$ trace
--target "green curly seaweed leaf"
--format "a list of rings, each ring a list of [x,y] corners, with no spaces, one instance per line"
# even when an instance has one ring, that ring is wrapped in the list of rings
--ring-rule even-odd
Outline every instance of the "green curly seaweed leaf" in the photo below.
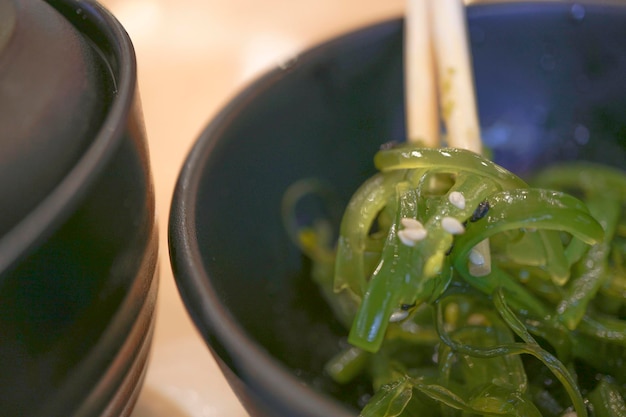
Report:
[[[328,237],[329,219],[303,225],[286,221],[292,239],[313,261],[312,275],[335,314],[346,327],[349,346],[329,361],[324,371],[339,384],[347,384],[362,374],[371,377],[373,395],[361,413],[362,417],[582,416],[613,417],[625,416],[626,367],[626,176],[622,171],[588,163],[574,163],[552,167],[536,176],[529,184],[503,168],[477,154],[459,149],[426,149],[406,144],[378,152],[374,159],[379,172],[361,186],[350,200],[342,218],[336,247]],[[297,197],[289,193],[283,208],[284,218],[293,220]]]

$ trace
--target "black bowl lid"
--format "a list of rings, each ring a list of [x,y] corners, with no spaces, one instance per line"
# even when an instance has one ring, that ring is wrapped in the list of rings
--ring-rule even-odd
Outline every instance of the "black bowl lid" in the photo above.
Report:
[[[71,169],[89,145],[92,138],[101,126],[114,89],[110,72],[94,47],[65,17],[43,0],[0,0],[0,237],[10,230],[52,190]]]

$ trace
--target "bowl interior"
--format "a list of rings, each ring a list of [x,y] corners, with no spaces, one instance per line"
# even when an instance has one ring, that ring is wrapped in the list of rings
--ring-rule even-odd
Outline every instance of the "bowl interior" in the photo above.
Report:
[[[219,321],[238,324],[245,334],[297,376],[355,408],[365,388],[357,386],[348,389],[332,385],[320,374],[323,364],[339,347],[346,332],[333,318],[308,277],[310,265],[290,241],[281,220],[281,200],[287,188],[300,179],[315,178],[331,185],[344,205],[359,184],[374,172],[372,158],[381,143],[403,139],[402,21],[396,20],[369,27],[321,46],[300,56],[293,64],[271,72],[241,94],[204,132],[185,167],[186,188],[176,197],[190,203],[172,217],[183,215],[192,217],[201,267],[184,277],[176,273],[181,291],[196,322],[223,358],[238,374],[254,371],[242,369],[238,350],[210,329]],[[626,156],[626,14],[626,7],[554,3],[530,3],[474,6],[468,12],[481,123],[485,140],[497,162],[523,176],[555,160],[586,159],[623,167]],[[202,280],[214,297],[206,303],[220,303],[220,313],[208,317],[197,302],[185,295]],[[173,237],[173,252],[185,251]]]

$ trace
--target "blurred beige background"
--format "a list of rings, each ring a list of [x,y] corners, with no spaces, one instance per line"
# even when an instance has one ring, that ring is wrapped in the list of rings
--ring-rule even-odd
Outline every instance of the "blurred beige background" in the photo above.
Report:
[[[152,160],[161,237],[161,281],[155,342],[145,385],[132,417],[243,417],[247,416],[221,375],[207,349],[187,316],[174,283],[167,252],[167,224],[170,200],[178,172],[193,141],[215,113],[235,94],[263,71],[278,64],[304,49],[330,37],[372,22],[399,16],[403,7],[403,0],[102,0],[102,4],[118,18],[129,33],[135,46],[139,70],[139,84]]]

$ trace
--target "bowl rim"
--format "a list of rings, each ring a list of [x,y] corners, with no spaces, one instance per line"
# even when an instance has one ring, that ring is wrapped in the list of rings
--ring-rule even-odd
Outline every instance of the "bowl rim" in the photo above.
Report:
[[[109,58],[99,51],[109,68],[116,88],[108,113],[104,119],[98,132],[87,149],[72,168],[47,196],[0,238],[0,285],[2,275],[11,269],[32,250],[50,237],[53,233],[72,213],[113,156],[123,139],[128,117],[131,111],[136,95],[137,71],[135,51],[127,33],[118,20],[105,8],[93,0],[45,0],[74,25],[97,46],[105,46],[111,55]],[[93,34],[98,34],[97,40]]]
[[[227,354],[236,364],[238,369],[230,369],[238,376],[275,402],[280,404],[299,405],[297,411],[310,410],[310,416],[322,416],[353,417],[348,408],[335,399],[309,388],[282,363],[271,355],[255,340],[251,337],[222,303],[204,266],[196,232],[196,203],[205,162],[219,142],[217,138],[248,103],[278,81],[284,73],[284,69],[274,68],[265,71],[258,77],[242,87],[218,112],[201,132],[185,158],[175,185],[170,207],[168,227],[168,246],[170,262],[178,290],[189,314],[211,353],[217,360],[224,360],[212,345],[211,334],[225,349]],[[509,6],[523,12],[529,7],[540,4],[549,7],[567,8],[576,5],[599,7],[607,6],[624,7],[623,0],[582,0],[566,4],[560,0],[469,0],[469,10],[490,6]],[[367,23],[309,47],[297,55],[298,60],[319,54],[328,46],[380,26],[401,22],[403,16],[396,16],[382,21]],[[479,13],[489,13],[488,9]],[[244,372],[253,369],[257,372]]]
[[[214,334],[239,368],[231,369],[237,376],[248,382],[264,396],[292,411],[310,410],[310,416],[320,416],[353,417],[345,405],[334,399],[304,385],[302,381],[282,363],[271,355],[242,328],[232,314],[222,304],[203,264],[196,232],[196,205],[203,164],[219,142],[217,138],[237,114],[252,100],[288,74],[289,69],[278,66],[264,72],[241,89],[217,114],[201,133],[189,152],[181,169],[171,202],[168,227],[168,245],[171,264],[178,290],[192,319],[213,356],[221,360],[225,360],[213,349],[210,334]],[[385,20],[364,25],[348,31],[314,45],[298,54],[296,59],[299,63],[325,55],[328,46],[347,41],[370,31],[376,27],[384,28],[401,24],[401,18],[393,17]],[[256,371],[238,373],[247,369]]]

